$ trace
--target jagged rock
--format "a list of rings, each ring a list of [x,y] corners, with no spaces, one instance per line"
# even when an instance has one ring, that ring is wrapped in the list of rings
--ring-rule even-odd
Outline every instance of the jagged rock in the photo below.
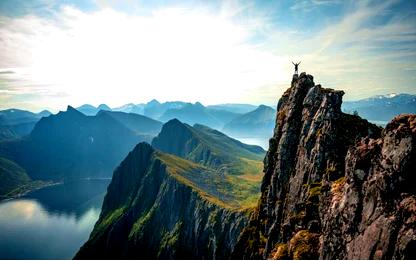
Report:
[[[414,249],[416,242],[416,217],[415,190],[414,186],[416,179],[414,175],[416,115],[402,115],[393,119],[386,127],[380,139],[364,139],[350,149],[346,158],[345,180],[344,185],[337,196],[329,192],[328,196],[333,203],[325,214],[322,235],[323,242],[321,258],[374,259],[412,259],[416,257],[416,253]]]
[[[376,258],[414,258],[415,234],[415,176],[409,175],[415,168],[415,115],[406,115],[394,118],[382,133],[380,128],[357,116],[341,113],[341,107],[343,92],[324,88],[314,84],[312,76],[303,73],[298,76],[294,76],[291,87],[284,93],[277,106],[276,125],[264,163],[264,177],[261,188],[262,194],[257,210],[252,216],[249,225],[245,228],[233,253],[233,258],[276,258],[280,256],[291,258],[328,258],[332,259],[347,258],[369,259]],[[312,241],[303,254],[299,255],[293,251],[293,244],[306,236]],[[283,244],[288,246],[288,257],[281,253]]]

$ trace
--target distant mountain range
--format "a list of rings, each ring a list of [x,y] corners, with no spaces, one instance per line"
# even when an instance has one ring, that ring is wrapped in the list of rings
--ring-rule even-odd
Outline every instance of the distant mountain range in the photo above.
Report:
[[[180,108],[167,110],[160,118],[160,120],[165,122],[175,118],[181,121],[189,124],[193,124],[197,123],[202,124],[208,126],[212,128],[220,129],[228,122],[236,117],[240,115],[240,114],[224,110],[210,109],[197,102],[198,103],[192,104],[187,104]]]
[[[263,105],[261,105],[252,111],[239,116],[235,118],[225,125],[223,129],[224,132],[233,136],[255,137],[262,137],[260,136],[269,137],[272,133],[274,128],[275,122],[276,112],[273,108]]]
[[[38,113],[35,113],[28,111],[17,109],[9,109],[0,111],[0,140],[9,140],[18,138],[29,134],[35,125],[38,120],[43,117],[49,116],[51,114],[49,111],[45,110]]]
[[[235,113],[244,114],[254,110],[258,107],[257,106],[249,104],[237,104],[227,103],[229,104],[225,104],[211,105],[207,106],[207,108],[215,110],[219,110],[232,112]]]
[[[349,101],[343,102],[342,108],[345,112],[349,113],[353,113],[355,111],[362,117],[367,119],[371,121],[389,121],[395,116],[399,114],[406,113],[416,113],[416,95],[404,94],[390,94],[386,95],[382,95],[374,96],[369,98],[356,101]]]
[[[81,106],[76,108],[79,111],[86,115],[91,116],[95,116],[100,110],[111,111],[113,110],[108,106],[105,104],[101,104],[97,107],[95,107],[89,104],[85,104]]]
[[[53,180],[99,176],[109,177],[114,168],[129,151],[138,143],[142,141],[150,141],[159,131],[162,125],[161,123],[140,115],[101,111],[95,116],[87,116],[68,105],[67,111],[45,117],[38,122],[32,132],[26,137],[16,140],[0,142],[0,155],[12,160],[24,168],[32,179]]]
[[[267,144],[267,140],[258,141],[256,137],[269,137],[273,131],[274,125],[275,109],[264,105],[256,106],[249,104],[222,104],[205,106],[198,102],[192,103],[178,101],[166,102],[162,103],[154,99],[149,102],[137,104],[131,103],[119,107],[111,108],[105,104],[101,104],[96,107],[89,104],[85,104],[77,108],[77,110],[88,116],[94,116],[101,111],[114,112],[113,117],[124,118],[123,114],[116,114],[116,112],[121,112],[144,116],[153,119],[156,123],[153,130],[148,130],[152,136],[157,134],[154,130],[160,128],[161,124],[175,118],[183,122],[191,125],[196,124],[202,124],[222,131],[229,135],[241,139],[246,139],[259,145]],[[356,112],[361,116],[371,121],[382,125],[388,121],[396,115],[403,113],[416,113],[416,95],[404,94],[390,94],[388,95],[380,95],[356,101],[349,101],[343,102],[342,111],[352,114]],[[0,110],[0,140],[10,140],[22,137],[30,133],[38,120],[42,117],[50,115],[50,111],[44,111],[37,113],[16,109]],[[151,122],[147,122],[146,126],[150,126]],[[133,129],[136,127],[129,125]]]

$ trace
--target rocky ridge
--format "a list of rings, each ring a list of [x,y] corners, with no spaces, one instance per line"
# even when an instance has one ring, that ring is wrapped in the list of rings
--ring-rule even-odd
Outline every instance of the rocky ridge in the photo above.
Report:
[[[241,231],[247,224],[249,216],[247,211],[235,209],[219,199],[221,191],[213,194],[207,190],[202,189],[205,185],[199,184],[190,176],[209,176],[209,171],[204,167],[181,158],[160,152],[145,143],[140,143],[129,154],[115,171],[104,201],[101,214],[88,241],[76,255],[75,259],[228,259]]]
[[[416,124],[415,115],[404,115],[397,117],[383,130],[357,116],[341,113],[341,107],[343,92],[324,88],[314,83],[312,76],[303,73],[298,76],[294,75],[291,86],[283,95],[277,106],[276,125],[264,163],[264,176],[261,189],[262,193],[257,209],[252,215],[249,225],[245,228],[233,253],[233,258],[247,258],[301,259],[314,258],[332,259],[415,258],[411,250],[416,241],[415,223],[416,219],[415,199],[414,176],[411,171],[415,169],[415,144]]]

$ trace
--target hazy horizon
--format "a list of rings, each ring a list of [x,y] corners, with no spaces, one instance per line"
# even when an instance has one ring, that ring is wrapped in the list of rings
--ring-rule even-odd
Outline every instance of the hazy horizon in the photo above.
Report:
[[[338,1],[316,0],[257,2],[235,1],[154,1],[147,3],[140,1],[82,1],[50,0],[8,1],[0,2],[0,98],[1,108],[16,108],[37,111],[44,109],[56,111],[65,109],[67,105],[97,104],[104,103],[113,108],[128,103],[143,103],[155,98],[161,102],[176,100],[182,100],[194,103],[198,101],[205,105],[232,103],[264,104],[274,106],[281,95],[289,86],[293,71],[292,61],[301,61],[300,70],[314,75],[316,84],[345,91],[344,100],[354,100],[392,93],[416,93],[414,84],[416,67],[416,17],[414,12],[416,1]]]

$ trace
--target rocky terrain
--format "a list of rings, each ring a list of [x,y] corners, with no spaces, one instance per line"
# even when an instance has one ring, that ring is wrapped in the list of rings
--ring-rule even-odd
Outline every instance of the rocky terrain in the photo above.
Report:
[[[291,86],[280,99],[277,109],[276,125],[264,163],[264,176],[261,189],[261,197],[256,211],[252,214],[249,225],[245,227],[233,252],[232,258],[313,259],[411,259],[416,257],[416,204],[415,171],[416,115],[403,115],[395,117],[383,130],[357,116],[341,113],[341,107],[343,92],[324,88],[319,85],[315,85],[312,76],[303,73],[298,76],[294,75]]]
[[[205,189],[213,186],[216,173],[209,170],[199,165],[172,155],[157,151],[148,144],[140,143],[126,158],[116,170],[105,197],[101,214],[88,241],[76,255],[75,259],[224,259],[228,258],[235,244],[242,229],[248,223],[248,211],[234,208],[219,198],[227,198],[227,191],[217,188]],[[200,179],[202,175],[208,179]]]

